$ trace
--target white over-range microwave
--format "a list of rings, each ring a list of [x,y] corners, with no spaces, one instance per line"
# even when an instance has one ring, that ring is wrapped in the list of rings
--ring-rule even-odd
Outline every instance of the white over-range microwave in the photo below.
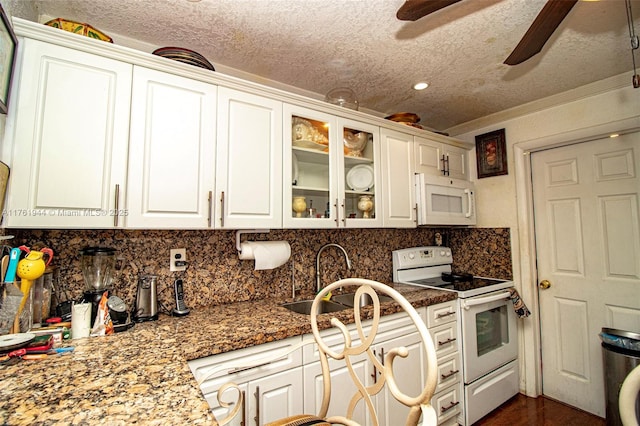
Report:
[[[418,225],[476,225],[476,219],[474,189],[473,183],[465,180],[449,178],[444,176],[425,175],[424,173],[416,173],[415,181]]]

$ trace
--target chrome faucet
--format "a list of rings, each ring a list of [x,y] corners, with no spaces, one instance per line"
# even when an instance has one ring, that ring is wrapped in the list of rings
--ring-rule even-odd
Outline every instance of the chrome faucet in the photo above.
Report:
[[[338,244],[333,243],[329,243],[321,247],[318,251],[316,257],[316,292],[319,293],[322,288],[321,283],[320,260],[320,256],[323,251],[327,248],[332,246],[337,248],[341,250],[344,255],[346,263],[347,269],[351,271],[351,264],[350,260],[346,251],[343,247]]]

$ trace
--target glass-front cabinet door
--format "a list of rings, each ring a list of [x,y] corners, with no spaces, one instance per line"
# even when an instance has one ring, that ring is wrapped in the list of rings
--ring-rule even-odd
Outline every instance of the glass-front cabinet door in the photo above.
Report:
[[[284,188],[283,223],[285,228],[308,228],[373,227],[381,225],[381,215],[376,215],[375,188],[380,179],[377,161],[379,154],[379,133],[377,127],[345,119],[302,107],[284,104]]]
[[[382,227],[382,213],[377,211],[382,208],[383,202],[378,203],[377,195],[380,187],[381,179],[379,163],[380,149],[379,127],[341,118],[337,118],[338,138],[338,168],[340,172],[338,193],[340,194],[338,216],[340,226],[363,228],[368,227]]]
[[[335,170],[337,163],[332,132],[335,132],[335,116],[297,106],[285,104],[283,108],[284,118],[284,164],[283,223],[285,228],[336,228],[336,214],[337,186],[335,180]]]

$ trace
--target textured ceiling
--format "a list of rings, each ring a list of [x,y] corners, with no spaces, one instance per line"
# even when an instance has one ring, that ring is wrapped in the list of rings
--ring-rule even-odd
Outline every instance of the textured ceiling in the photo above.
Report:
[[[385,115],[403,111],[417,113],[426,127],[441,130],[496,112],[628,71],[631,86],[632,66],[625,4],[623,0],[579,1],[540,53],[525,63],[512,67],[502,64],[544,4],[546,0],[464,0],[415,22],[398,21],[394,14],[404,0],[202,0],[198,2],[183,0],[1,0],[12,15],[38,21],[41,16],[60,17],[88,23],[112,36],[119,45],[117,34],[156,46],[178,46],[198,51],[219,69],[235,69],[289,85],[324,96],[332,87],[345,86],[354,89],[362,107]],[[640,33],[640,0],[632,0],[636,31]],[[429,88],[419,93],[411,86],[421,79],[430,82]],[[636,59],[640,67],[640,54],[637,50]]]

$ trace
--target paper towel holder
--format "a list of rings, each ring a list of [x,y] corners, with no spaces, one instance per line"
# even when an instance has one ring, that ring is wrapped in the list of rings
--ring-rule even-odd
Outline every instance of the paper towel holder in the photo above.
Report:
[[[253,230],[240,230],[236,231],[236,246],[238,253],[242,253],[241,244],[241,236],[242,234],[251,233],[268,233],[271,231],[268,229],[255,229]]]

